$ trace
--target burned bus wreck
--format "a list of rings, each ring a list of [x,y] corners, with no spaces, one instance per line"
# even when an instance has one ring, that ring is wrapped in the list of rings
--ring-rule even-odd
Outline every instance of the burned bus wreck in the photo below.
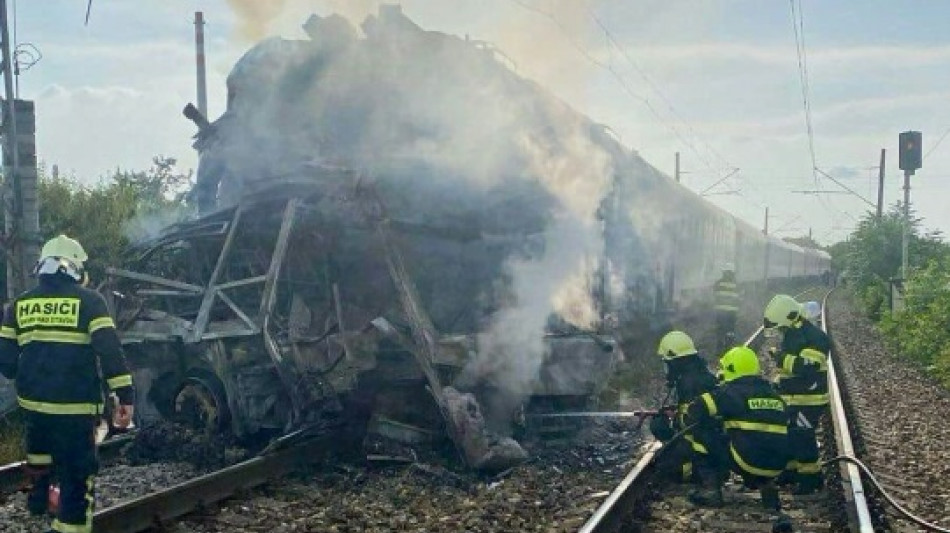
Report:
[[[621,354],[611,338],[575,331],[544,336],[545,359],[527,391],[510,391],[497,379],[509,371],[504,362],[479,358],[484,324],[507,294],[499,279],[512,250],[523,249],[532,239],[523,226],[505,228],[502,215],[496,228],[475,225],[463,217],[414,220],[410,211],[385,205],[388,180],[375,182],[341,168],[315,167],[296,177],[267,180],[233,206],[169,228],[141,248],[141,257],[126,269],[110,268],[107,290],[139,391],[138,414],[141,424],[163,418],[184,419],[215,431],[229,431],[240,437],[279,433],[313,424],[327,424],[358,438],[370,427],[405,424],[429,434],[449,435],[471,467],[502,468],[524,456],[516,442],[489,434],[472,392],[477,392],[498,427],[504,427],[519,405],[581,404],[598,392]]]

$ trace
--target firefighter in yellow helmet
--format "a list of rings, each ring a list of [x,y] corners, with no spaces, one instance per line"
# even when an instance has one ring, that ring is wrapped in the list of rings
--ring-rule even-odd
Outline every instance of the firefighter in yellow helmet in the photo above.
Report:
[[[827,335],[806,318],[804,307],[791,296],[781,294],[775,296],[767,305],[764,312],[764,327],[777,329],[782,335],[780,346],[771,353],[778,373],[775,385],[788,407],[792,429],[789,439],[792,457],[788,467],[790,478],[798,484],[795,493],[806,494],[816,491],[821,485],[820,457],[815,430],[828,406],[827,357],[830,350],[830,341]]]
[[[730,470],[741,476],[746,486],[759,489],[763,505],[771,511],[780,511],[778,492],[773,481],[784,469],[787,459],[787,429],[788,419],[784,403],[770,384],[759,375],[759,362],[756,353],[743,345],[729,349],[720,360],[723,383],[717,389],[703,394],[688,406],[686,421],[720,436],[709,443],[714,470],[701,472],[703,490],[693,492],[689,499],[699,505],[722,506],[722,485]]]
[[[684,428],[683,417],[689,403],[703,393],[715,388],[717,381],[695,347],[693,340],[685,332],[674,330],[663,336],[658,346],[657,354],[662,357],[666,368],[666,382],[668,391],[675,396],[676,412],[671,420],[665,414],[656,417],[651,421],[650,430],[658,440],[667,441],[676,433]],[[692,480],[694,463],[702,463],[709,452],[704,444],[705,436],[696,432],[687,432],[683,437],[690,447],[670,454],[676,477],[684,481]]]
[[[55,467],[60,486],[59,509],[50,529],[64,533],[89,533],[92,527],[94,478],[98,468],[94,436],[94,430],[103,411],[102,379],[117,396],[121,405],[116,409],[113,422],[116,427],[128,427],[132,417],[134,394],[131,377],[125,362],[121,345],[104,299],[96,292],[82,286],[87,281],[84,265],[88,258],[80,242],[60,234],[44,245],[34,271],[39,284],[17,297],[4,314],[0,336],[0,373],[15,380],[18,400],[25,416],[27,465],[34,483],[26,504],[32,515],[46,514],[51,467]]]

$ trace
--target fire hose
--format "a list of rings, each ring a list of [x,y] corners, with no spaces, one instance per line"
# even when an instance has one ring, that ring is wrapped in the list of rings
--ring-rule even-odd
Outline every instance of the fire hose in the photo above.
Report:
[[[859,468],[864,475],[884,498],[888,504],[894,508],[901,516],[928,531],[940,533],[950,533],[950,528],[943,527],[926,521],[905,508],[891,496],[877,479],[869,467],[858,458],[850,456],[842,455],[822,462],[821,465],[826,466],[841,462],[850,462]],[[664,443],[664,447],[676,441],[681,438],[689,431],[698,425],[698,423],[694,423],[676,432],[670,439]]]
[[[825,466],[840,462],[848,462],[853,464],[861,470],[862,472],[890,505],[903,517],[926,530],[941,533],[950,533],[950,528],[943,527],[930,523],[915,515],[905,508],[890,495],[876,478],[870,468],[861,461],[855,457],[843,455],[822,462],[822,466]]]

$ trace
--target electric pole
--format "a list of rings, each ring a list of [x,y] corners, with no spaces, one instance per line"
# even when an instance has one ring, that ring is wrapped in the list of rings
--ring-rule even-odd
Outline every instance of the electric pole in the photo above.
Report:
[[[764,265],[764,275],[763,277],[766,289],[768,288],[770,261],[770,245],[768,237],[769,233],[769,208],[765,206],[765,217],[763,233],[766,236]]]
[[[879,176],[877,206],[877,210],[876,214],[878,219],[882,218],[884,199],[885,166],[886,149],[882,148],[880,156]]]
[[[674,177],[676,182],[678,183],[681,181],[680,162],[680,153],[676,151],[675,156]]]
[[[12,58],[13,44],[10,40],[7,0],[0,0],[0,54],[3,62],[2,66],[4,93],[2,112],[3,147],[2,151],[4,183],[3,196],[5,221],[4,226],[3,246],[6,257],[6,271],[7,297],[12,299],[31,285],[29,274],[38,257],[40,240],[39,229],[35,129],[35,110],[33,101],[16,100],[14,89],[15,69]]]
[[[0,0],[0,48],[2,48],[2,65],[4,88],[3,111],[3,166],[4,188],[3,192],[5,223],[4,232],[4,245],[7,266],[6,273],[7,294],[8,300],[18,295],[21,284],[21,274],[16,253],[18,248],[17,236],[18,230],[20,185],[16,170],[19,165],[16,140],[17,136],[16,114],[13,84],[14,70],[11,59],[11,49],[8,22],[7,0]]]

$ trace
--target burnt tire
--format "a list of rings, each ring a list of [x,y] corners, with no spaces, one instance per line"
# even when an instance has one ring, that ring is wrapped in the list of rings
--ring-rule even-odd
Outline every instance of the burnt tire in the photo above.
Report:
[[[218,377],[207,371],[194,371],[188,373],[176,390],[172,402],[172,417],[174,421],[211,434],[224,432],[228,429],[230,422],[230,412],[228,407],[226,390]]]

